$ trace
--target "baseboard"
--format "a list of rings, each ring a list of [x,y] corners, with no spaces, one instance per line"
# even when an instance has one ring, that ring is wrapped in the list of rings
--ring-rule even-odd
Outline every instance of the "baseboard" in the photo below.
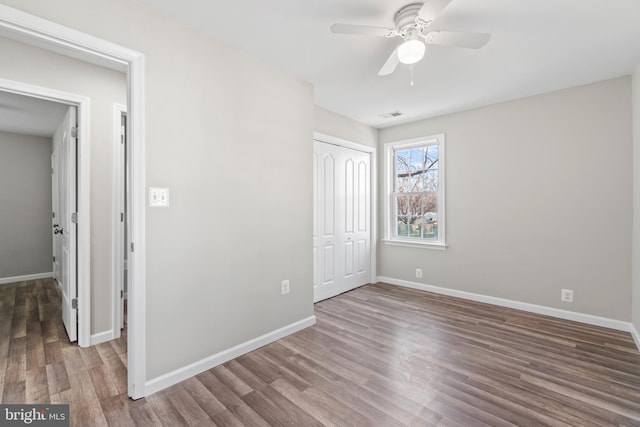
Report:
[[[630,332],[632,336],[638,350],[640,351],[640,334],[633,324],[632,323],[630,328],[631,330]]]
[[[147,381],[145,385],[145,395],[149,395],[178,383],[214,367],[273,342],[306,328],[315,324],[316,320],[315,316],[311,316],[307,318],[261,336],[193,363],[184,367]]]
[[[511,308],[534,313],[583,323],[627,332],[631,332],[632,327],[631,323],[587,314],[558,309],[549,307],[495,297],[435,286],[386,277],[379,276],[376,281],[411,288],[444,295]]]
[[[41,279],[53,277],[53,272],[44,273],[27,275],[11,277],[0,278],[0,284],[7,284],[17,282],[21,282],[25,281]]]
[[[90,337],[90,344],[91,346],[99,344],[104,342],[109,341],[115,338],[114,334],[112,330],[108,330],[110,331],[100,332],[102,333],[92,334]]]

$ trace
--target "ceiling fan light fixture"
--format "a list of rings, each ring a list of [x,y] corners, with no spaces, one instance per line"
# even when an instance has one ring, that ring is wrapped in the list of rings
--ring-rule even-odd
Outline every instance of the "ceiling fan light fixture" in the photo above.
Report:
[[[409,65],[414,64],[418,62],[424,57],[426,46],[422,41],[415,38],[407,40],[398,47],[397,53],[399,61],[404,64]]]

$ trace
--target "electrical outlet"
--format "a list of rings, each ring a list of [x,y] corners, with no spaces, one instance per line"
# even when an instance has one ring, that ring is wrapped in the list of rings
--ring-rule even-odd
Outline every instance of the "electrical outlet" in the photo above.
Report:
[[[282,280],[281,285],[281,294],[284,295],[289,293],[290,291],[290,281],[288,280]]]
[[[418,268],[416,270],[416,278],[420,278],[424,277],[422,275],[422,269]]]
[[[562,289],[561,292],[561,301],[563,302],[567,302],[572,303],[573,301],[573,290],[567,289]]]

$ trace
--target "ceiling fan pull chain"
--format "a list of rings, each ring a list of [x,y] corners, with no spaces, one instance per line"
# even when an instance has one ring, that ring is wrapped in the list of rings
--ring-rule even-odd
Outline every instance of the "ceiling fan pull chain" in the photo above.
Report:
[[[413,86],[414,86],[414,68],[412,63],[409,67],[410,69],[411,78],[410,85]]]

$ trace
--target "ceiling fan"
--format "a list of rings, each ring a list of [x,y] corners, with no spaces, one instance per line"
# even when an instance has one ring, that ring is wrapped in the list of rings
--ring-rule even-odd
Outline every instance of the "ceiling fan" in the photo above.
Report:
[[[484,33],[457,32],[430,30],[429,27],[433,21],[449,4],[452,0],[428,0],[424,3],[413,3],[403,7],[394,15],[395,28],[388,28],[372,26],[336,23],[331,26],[331,31],[336,34],[346,34],[387,37],[388,38],[399,37],[404,40],[391,54],[378,73],[381,76],[391,74],[400,63],[411,65],[417,63],[423,58],[428,44],[451,46],[473,49],[482,48],[489,40],[492,35]]]

